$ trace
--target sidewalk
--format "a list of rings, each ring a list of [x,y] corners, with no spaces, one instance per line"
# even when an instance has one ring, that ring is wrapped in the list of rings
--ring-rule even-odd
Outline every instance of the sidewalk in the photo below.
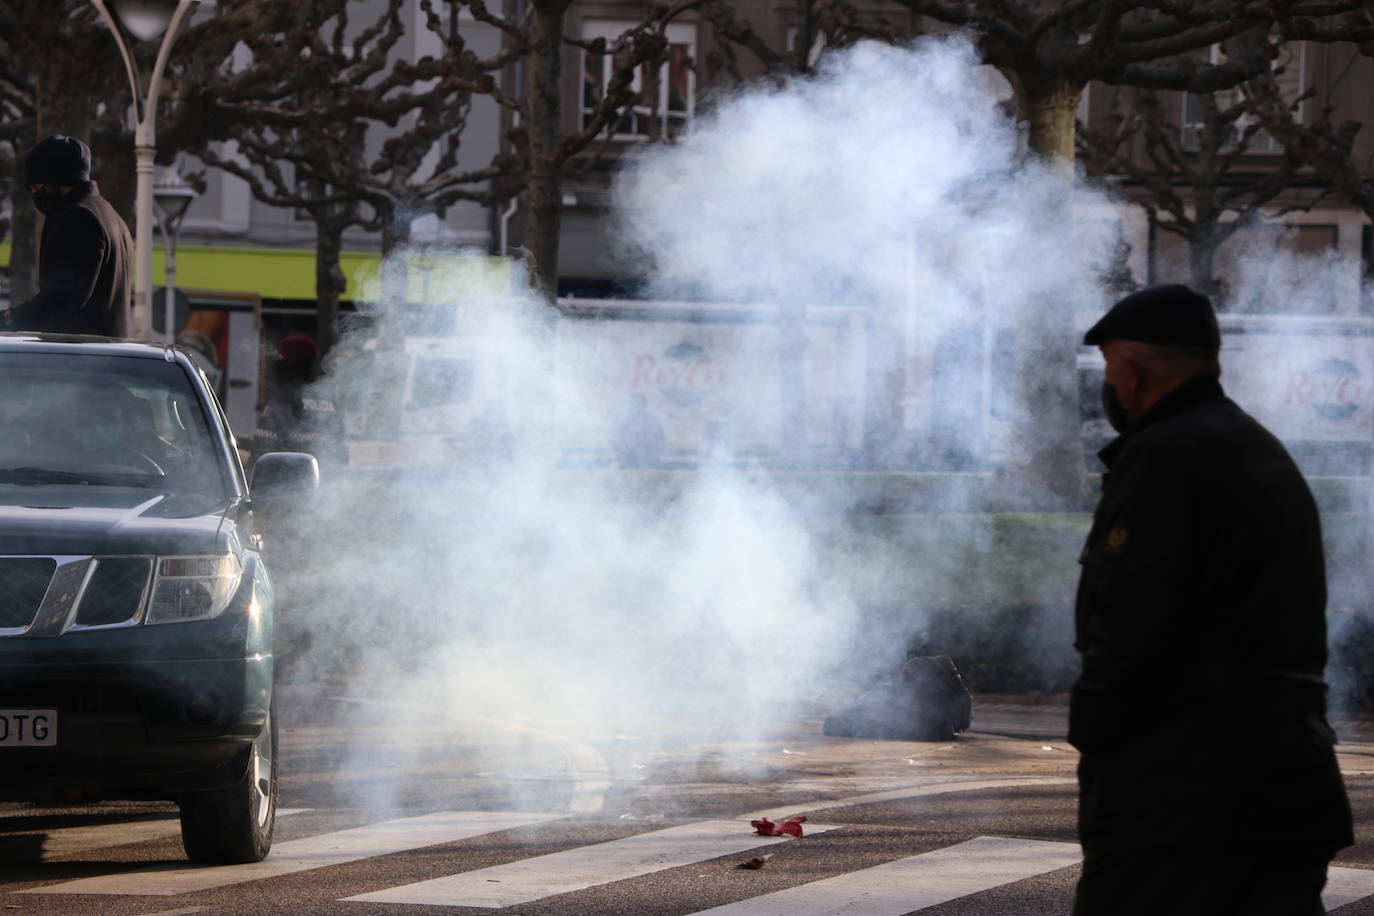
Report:
[[[1063,739],[1067,732],[1068,710],[1068,694],[1029,694],[1025,695],[1003,694],[975,694],[973,698],[973,715],[970,731],[1014,737],[1039,737]],[[1330,713],[1328,719],[1342,743],[1374,743],[1374,713],[1342,711]]]

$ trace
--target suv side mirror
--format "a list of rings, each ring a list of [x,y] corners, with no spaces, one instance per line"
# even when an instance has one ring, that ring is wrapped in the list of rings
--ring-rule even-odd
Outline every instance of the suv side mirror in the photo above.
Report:
[[[319,484],[319,469],[317,460],[313,455],[299,452],[271,452],[261,456],[254,462],[250,483],[250,493],[256,503],[264,507],[270,507],[299,500],[313,495]]]

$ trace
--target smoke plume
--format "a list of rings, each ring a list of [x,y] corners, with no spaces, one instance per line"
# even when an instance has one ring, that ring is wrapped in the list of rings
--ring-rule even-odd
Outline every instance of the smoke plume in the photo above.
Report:
[[[352,413],[354,464],[327,479],[311,559],[289,609],[309,637],[297,663],[304,673],[395,725],[528,728],[597,740],[644,729],[758,740],[815,720],[897,662],[914,637],[929,636],[932,608],[965,608],[963,644],[1020,642],[1047,687],[1062,689],[1071,662],[1070,608],[1085,514],[1045,520],[989,515],[978,487],[1018,448],[1012,419],[1035,406],[1016,402],[1012,327],[1025,308],[1051,314],[1034,346],[1074,357],[1074,315],[1099,314],[1111,298],[1096,283],[1119,238],[1120,205],[1027,157],[1022,136],[999,102],[1007,91],[960,38],[896,47],[865,44],[829,56],[816,76],[721,97],[679,143],[643,150],[619,182],[619,252],[648,270],[654,298],[696,302],[648,321],[626,312],[552,314],[525,291],[483,301],[460,283],[431,297],[458,307],[447,337],[379,294],[377,335],[345,339],[322,387]],[[401,366],[437,360],[408,383]],[[1021,608],[1010,617],[986,613],[1000,603]]]

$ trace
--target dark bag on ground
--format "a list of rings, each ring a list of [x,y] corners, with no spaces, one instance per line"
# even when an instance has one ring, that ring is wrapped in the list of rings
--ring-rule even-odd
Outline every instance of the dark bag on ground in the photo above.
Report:
[[[948,740],[968,728],[971,722],[972,698],[952,660],[947,656],[909,656],[895,676],[876,685],[863,693],[853,705],[839,713],[826,718],[823,729],[825,735],[893,740],[931,741]]]

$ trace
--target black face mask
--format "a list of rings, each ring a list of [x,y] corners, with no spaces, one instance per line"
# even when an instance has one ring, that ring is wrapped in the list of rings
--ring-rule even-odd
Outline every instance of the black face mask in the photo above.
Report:
[[[1126,408],[1118,398],[1114,385],[1104,382],[1101,395],[1106,417],[1113,428],[1119,433],[1124,433],[1129,423],[1128,412]]]
[[[45,215],[51,213],[63,196],[59,193],[46,187],[42,187],[31,193],[33,203],[36,209]]]

